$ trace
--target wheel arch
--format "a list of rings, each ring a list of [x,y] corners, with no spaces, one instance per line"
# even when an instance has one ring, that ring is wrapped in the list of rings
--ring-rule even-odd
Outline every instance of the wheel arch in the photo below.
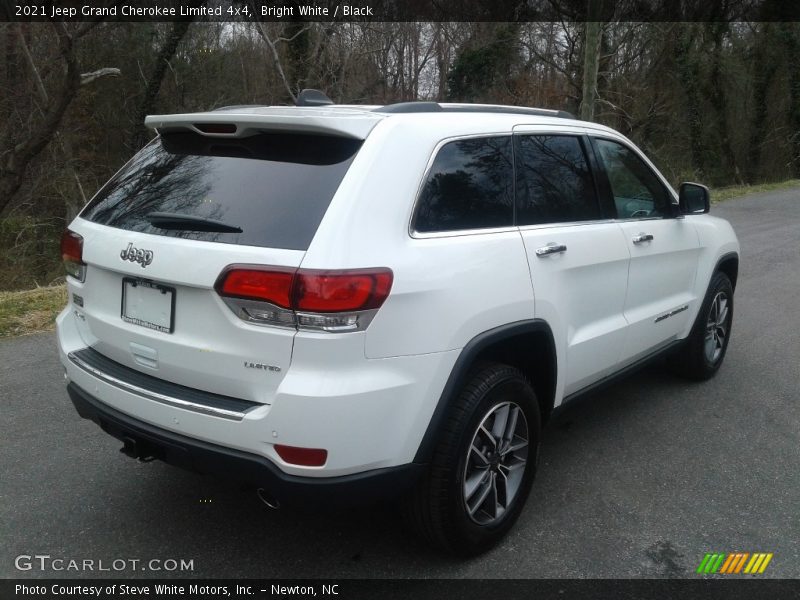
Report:
[[[447,380],[414,459],[414,463],[428,463],[433,453],[440,429],[449,409],[467,378],[471,368],[477,361],[486,360],[509,364],[521,370],[533,387],[539,403],[543,423],[553,410],[557,377],[557,359],[554,339],[550,326],[542,319],[532,319],[503,325],[477,335],[464,346]]]
[[[733,288],[735,292],[738,275],[739,261],[739,255],[735,252],[730,252],[723,255],[718,261],[712,273],[712,278],[714,273],[718,272],[722,272],[726,274],[730,280]]]

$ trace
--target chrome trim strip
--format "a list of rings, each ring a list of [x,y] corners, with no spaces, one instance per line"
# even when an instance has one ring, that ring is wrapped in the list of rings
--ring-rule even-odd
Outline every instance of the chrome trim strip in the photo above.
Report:
[[[615,224],[620,222],[614,219],[595,219],[593,220],[567,222],[559,222],[523,225],[518,226],[518,230],[521,232],[534,231],[544,229],[562,228],[579,226],[583,226],[607,224]]]
[[[464,236],[505,233],[513,233],[517,232],[518,228],[513,226],[505,226],[501,227],[480,229],[469,229],[435,232],[412,232],[410,236],[414,239],[429,239],[448,238]]]
[[[208,415],[231,420],[240,421],[244,418],[245,414],[241,412],[207,406],[175,398],[151,391],[120,380],[90,365],[71,352],[67,354],[71,362],[86,372],[111,385],[120,389],[163,404]]]

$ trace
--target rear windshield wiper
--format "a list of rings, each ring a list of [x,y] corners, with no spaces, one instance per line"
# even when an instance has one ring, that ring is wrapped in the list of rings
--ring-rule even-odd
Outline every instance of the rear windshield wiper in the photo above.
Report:
[[[177,213],[165,212],[151,212],[144,217],[153,225],[161,229],[210,232],[220,232],[241,233],[242,229],[236,226],[230,225],[220,221],[202,217]]]

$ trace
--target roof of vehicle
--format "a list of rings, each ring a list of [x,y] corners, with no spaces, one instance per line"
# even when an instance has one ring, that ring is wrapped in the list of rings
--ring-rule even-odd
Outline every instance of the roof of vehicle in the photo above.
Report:
[[[424,102],[405,102],[386,106],[331,104],[312,106],[275,106],[243,105],[227,106],[205,112],[146,116],[145,123],[148,127],[156,129],[161,133],[177,130],[188,130],[215,137],[243,137],[265,129],[266,124],[271,131],[289,131],[328,135],[337,135],[359,139],[365,139],[376,125],[384,119],[397,117],[410,118],[427,115],[440,119],[464,119],[468,116],[488,116],[518,123],[523,116],[525,124],[550,123],[558,122],[565,125],[593,127],[604,130],[608,128],[592,123],[577,121],[574,116],[565,111],[504,105]],[[215,126],[223,124],[235,125],[232,131],[226,132]]]

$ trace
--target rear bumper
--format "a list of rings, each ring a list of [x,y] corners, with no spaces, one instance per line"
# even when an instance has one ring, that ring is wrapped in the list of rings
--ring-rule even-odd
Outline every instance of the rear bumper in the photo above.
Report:
[[[223,380],[236,376],[241,365],[233,372],[221,366],[211,369],[191,363],[205,346],[197,338],[197,348],[171,349],[165,335],[155,332],[151,339],[139,333],[103,329],[102,335],[120,346],[113,352],[93,334],[89,315],[82,319],[81,308],[71,304],[56,319],[59,354],[69,380],[111,409],[144,423],[175,434],[266,459],[285,474],[303,478],[329,479],[416,463],[415,456],[439,395],[458,351],[372,360],[365,358],[362,333],[344,334],[329,348],[319,333],[296,336],[291,363],[277,389],[259,402],[249,395],[238,396],[232,387],[228,396],[219,396],[217,376]],[[329,458],[323,467],[308,467],[287,463],[276,453],[276,442],[291,446],[327,449]],[[163,351],[164,369],[138,367],[135,358],[126,351],[128,339]],[[170,367],[180,363],[198,376],[192,381],[174,377]],[[269,372],[260,373],[268,380]]]
[[[73,383],[68,383],[67,391],[80,416],[95,422],[107,433],[120,440],[143,456],[151,456],[173,465],[197,472],[217,475],[262,488],[270,495],[285,504],[312,504],[323,503],[327,505],[346,506],[362,505],[397,497],[412,487],[424,470],[425,466],[415,463],[335,477],[303,477],[284,473],[267,458],[184,436],[155,426],[126,415],[103,403]]]

